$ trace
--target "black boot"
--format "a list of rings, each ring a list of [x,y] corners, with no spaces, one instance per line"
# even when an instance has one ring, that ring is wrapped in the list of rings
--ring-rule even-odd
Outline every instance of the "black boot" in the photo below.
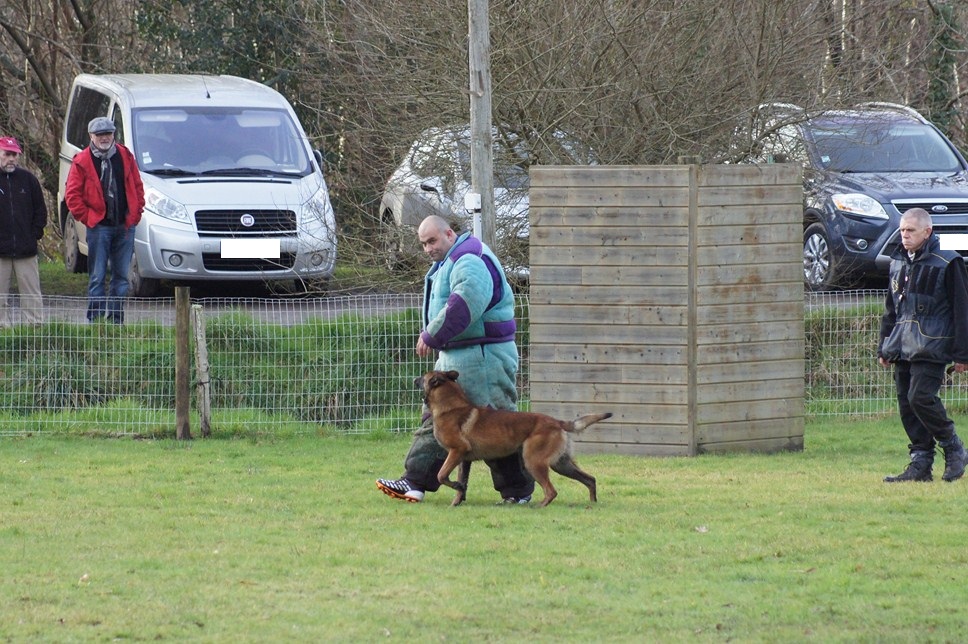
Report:
[[[898,475],[885,477],[883,481],[889,483],[910,481],[921,482],[925,482],[932,481],[932,468],[934,456],[932,452],[916,451],[910,453],[911,460],[905,471]]]
[[[965,472],[966,459],[968,459],[968,452],[959,437],[955,434],[947,441],[937,443],[943,449],[945,460],[945,469],[941,479],[948,482],[956,480],[962,477]]]

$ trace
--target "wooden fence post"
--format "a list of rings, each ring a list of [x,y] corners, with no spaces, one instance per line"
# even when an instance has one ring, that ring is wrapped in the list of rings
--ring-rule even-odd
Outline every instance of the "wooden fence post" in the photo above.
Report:
[[[200,429],[203,437],[208,437],[211,432],[211,407],[210,378],[204,314],[203,306],[195,304],[191,306],[193,315],[192,320],[194,329],[196,374],[197,384],[197,403],[200,415]]]
[[[175,288],[175,304],[176,308],[175,329],[175,387],[176,439],[181,440],[188,440],[192,438],[190,429],[189,358],[189,348],[190,336],[189,332],[190,306],[190,288],[180,286]]]

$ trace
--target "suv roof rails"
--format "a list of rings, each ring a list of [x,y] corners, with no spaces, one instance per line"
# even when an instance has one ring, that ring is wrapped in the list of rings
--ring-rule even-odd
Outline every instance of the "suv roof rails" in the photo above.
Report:
[[[764,103],[757,106],[757,112],[792,112],[802,114],[805,112],[804,108],[792,103],[774,102]]]
[[[908,115],[916,119],[921,122],[928,123],[927,119],[915,109],[905,105],[888,102],[875,102],[865,102],[857,104],[855,108],[873,108],[882,109]]]

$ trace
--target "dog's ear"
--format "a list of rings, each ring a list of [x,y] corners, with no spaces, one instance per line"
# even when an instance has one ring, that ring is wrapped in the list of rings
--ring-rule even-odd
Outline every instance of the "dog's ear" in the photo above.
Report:
[[[458,371],[454,370],[449,370],[451,371],[447,371],[445,375],[446,375],[448,379],[452,381],[456,381],[458,379],[459,373]]]
[[[441,372],[433,372],[430,378],[427,382],[427,388],[430,389],[436,388],[445,382],[445,378]]]

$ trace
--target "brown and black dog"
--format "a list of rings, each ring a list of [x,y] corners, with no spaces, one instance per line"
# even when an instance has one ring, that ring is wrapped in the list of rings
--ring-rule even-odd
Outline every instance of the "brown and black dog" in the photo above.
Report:
[[[424,390],[426,404],[432,412],[435,438],[449,453],[438,474],[439,483],[455,489],[457,493],[452,505],[459,505],[465,497],[471,461],[504,457],[521,450],[525,466],[545,493],[540,508],[554,501],[557,493],[549,478],[549,469],[580,482],[588,488],[591,502],[597,501],[596,479],[578,467],[571,455],[572,440],[569,433],[576,433],[595,423],[611,417],[611,413],[585,415],[569,422],[558,420],[544,414],[493,409],[473,405],[456,381],[459,375],[458,371],[431,371],[415,380],[415,384]],[[450,480],[449,475],[460,464],[457,482]]]

